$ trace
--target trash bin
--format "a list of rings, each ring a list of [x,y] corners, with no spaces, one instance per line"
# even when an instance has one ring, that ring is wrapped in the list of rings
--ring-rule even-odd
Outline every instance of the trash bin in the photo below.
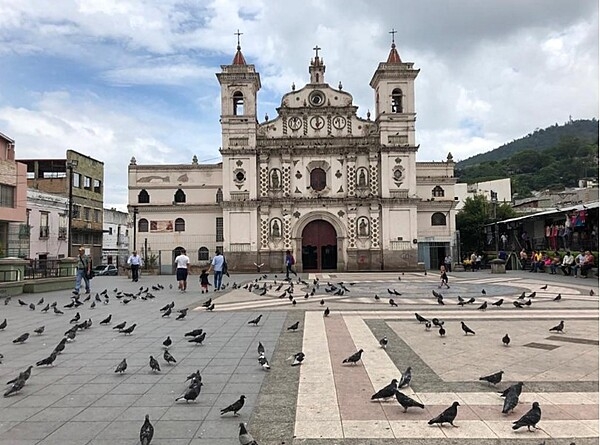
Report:
[[[491,267],[491,273],[494,274],[505,274],[506,272],[505,261],[500,259],[494,259],[489,262]]]

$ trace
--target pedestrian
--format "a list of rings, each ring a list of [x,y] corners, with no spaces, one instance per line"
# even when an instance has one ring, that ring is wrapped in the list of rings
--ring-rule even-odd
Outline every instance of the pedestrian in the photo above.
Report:
[[[452,261],[452,257],[451,255],[447,255],[444,259],[444,266],[447,272],[451,272]]]
[[[203,269],[201,274],[200,275],[199,279],[201,288],[201,293],[204,294],[204,293],[208,293],[209,279],[209,274],[208,274],[206,269]]]
[[[505,250],[507,247],[508,237],[506,233],[502,233],[502,235],[500,237],[502,244],[502,248]]]
[[[290,272],[297,276],[297,274],[292,268],[292,267],[295,263],[295,259],[290,250],[288,250],[287,249],[285,258],[286,272],[286,280],[290,280],[289,276]]]
[[[470,257],[470,261],[471,267],[472,272],[475,272],[477,269],[477,254],[474,252],[473,252]]]
[[[131,273],[132,281],[134,282],[138,282],[139,276],[139,271],[142,264],[142,258],[138,255],[136,251],[133,251],[127,261],[127,264],[129,264],[131,268]]]
[[[89,275],[91,274],[91,270],[92,262],[90,257],[85,254],[85,249],[82,245],[78,250],[78,254],[77,267],[75,289],[73,292],[74,295],[79,295],[80,292],[81,282],[83,279],[85,286],[85,293],[88,294],[90,293],[90,284]]]
[[[189,262],[190,262],[189,258],[186,254],[186,250],[181,248],[180,254],[176,257],[174,262],[177,268],[176,271],[176,276],[178,283],[178,287],[181,292],[186,292],[187,286],[187,281]]]
[[[440,268],[440,285],[437,287],[440,288],[443,286],[444,286],[449,289],[448,280],[448,278],[445,267],[443,264]]]
[[[523,248],[520,253],[519,255],[521,267],[522,271],[526,269],[526,264],[528,259],[528,255],[526,250],[527,249]]]
[[[476,259],[476,266],[477,270],[481,270],[482,266],[482,256],[481,254],[477,254]]]
[[[225,259],[220,250],[216,248],[215,255],[213,258],[210,266],[208,272],[214,271],[214,291],[217,291],[221,289],[223,273],[223,268],[225,263]]]

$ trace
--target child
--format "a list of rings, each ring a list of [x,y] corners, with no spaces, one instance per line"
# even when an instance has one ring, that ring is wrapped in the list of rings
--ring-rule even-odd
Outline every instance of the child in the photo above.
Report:
[[[448,277],[446,273],[446,270],[444,265],[442,265],[440,269],[440,277],[441,281],[439,286],[437,287],[440,288],[443,286],[445,286],[449,289],[448,281]]]
[[[201,293],[208,293],[209,277],[209,276],[206,269],[203,269],[201,274],[199,278],[201,287]]]

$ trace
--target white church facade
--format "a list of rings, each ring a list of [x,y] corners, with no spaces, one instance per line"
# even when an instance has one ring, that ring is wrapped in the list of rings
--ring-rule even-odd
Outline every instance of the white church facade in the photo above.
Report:
[[[231,64],[222,66],[217,76],[221,89],[222,164],[199,164],[196,158],[189,164],[167,165],[138,165],[134,158],[128,168],[129,211],[136,214],[135,243],[143,254],[149,251],[158,257],[164,271],[171,270],[173,257],[182,248],[186,249],[193,265],[202,268],[218,247],[223,249],[230,268],[237,271],[256,270],[256,264],[263,264],[263,270],[281,271],[287,249],[294,254],[298,271],[413,270],[436,267],[454,250],[456,209],[454,163],[451,155],[441,162],[416,162],[418,147],[415,136],[416,113],[414,84],[419,72],[410,62],[402,62],[393,42],[387,61],[379,64],[369,83],[374,92],[374,115],[359,116],[351,94],[341,86],[331,87],[325,80],[325,66],[317,46],[309,67],[310,82],[300,89],[294,88],[283,96],[275,118],[257,122],[257,94],[261,86],[260,76],[253,65],[247,64],[239,46]]]

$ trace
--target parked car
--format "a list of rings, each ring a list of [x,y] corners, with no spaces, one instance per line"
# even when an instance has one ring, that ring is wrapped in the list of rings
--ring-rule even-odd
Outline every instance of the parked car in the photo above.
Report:
[[[103,276],[105,275],[114,276],[118,275],[118,270],[116,266],[111,264],[107,265],[99,265],[94,267],[93,269],[96,276]]]

